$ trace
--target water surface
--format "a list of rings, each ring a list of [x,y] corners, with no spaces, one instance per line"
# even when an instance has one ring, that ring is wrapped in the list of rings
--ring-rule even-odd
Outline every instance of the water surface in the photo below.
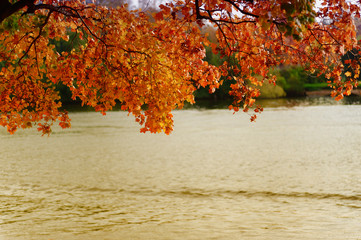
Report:
[[[138,125],[124,112],[109,112],[106,117],[90,112],[71,112],[72,128],[68,130],[55,129],[51,137],[40,137],[36,131],[31,130],[21,131],[10,137],[4,130],[0,134],[0,240],[41,239],[97,240],[110,239],[310,239],[361,239],[361,105],[330,105],[328,101],[317,103],[292,104],[291,108],[287,107],[267,108],[255,123],[250,123],[247,114],[233,114],[229,110],[212,109],[184,110],[175,112],[175,131],[169,136],[162,135],[140,134]]]

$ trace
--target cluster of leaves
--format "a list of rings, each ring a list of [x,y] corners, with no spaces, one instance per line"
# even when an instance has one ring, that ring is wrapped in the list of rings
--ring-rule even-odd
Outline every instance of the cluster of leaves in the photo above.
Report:
[[[19,128],[26,128],[38,124],[38,129],[45,134],[51,132],[51,127],[57,120],[63,128],[71,126],[68,114],[60,111],[59,94],[55,87],[60,84],[69,87],[73,97],[103,113],[111,109],[119,101],[123,110],[129,111],[142,126],[141,131],[170,133],[173,128],[172,109],[183,107],[184,102],[194,103],[194,91],[200,87],[207,87],[211,93],[224,81],[231,81],[229,94],[234,98],[230,110],[248,112],[255,104],[255,100],[260,94],[258,87],[266,81],[275,85],[276,78],[269,70],[279,65],[300,64],[309,71],[324,75],[333,89],[332,95],[337,100],[350,93],[352,88],[357,85],[359,70],[358,58],[347,60],[347,67],[353,71],[345,71],[346,81],[341,78],[344,67],[341,56],[352,49],[359,51],[355,36],[355,29],[351,18],[360,14],[358,6],[345,0],[330,0],[321,2],[322,6],[315,10],[313,0],[272,0],[268,1],[242,0],[175,0],[160,7],[160,11],[150,16],[140,11],[129,11],[126,7],[108,8],[75,0],[68,1],[52,0],[39,1],[19,0],[8,11],[0,12],[1,29],[0,44],[0,124],[13,133]],[[210,43],[200,30],[207,21],[217,29],[217,43]],[[219,54],[225,60],[219,65],[212,65],[203,60],[205,56],[205,46],[209,46],[215,54]],[[76,46],[66,51],[59,51],[59,42]],[[262,108],[257,106],[251,116],[251,122],[256,119],[256,114],[261,112]],[[329,25],[314,19],[333,19]],[[16,11],[12,10],[16,4],[23,6]]]
[[[202,19],[210,21],[217,29],[218,45],[212,43],[211,47],[214,51],[226,57],[234,57],[239,64],[235,65],[224,62],[223,67],[227,69],[231,69],[235,76],[227,76],[237,83],[232,84],[230,94],[235,98],[230,108],[236,111],[242,109],[246,112],[253,106],[255,99],[259,94],[258,90],[251,86],[261,86],[265,80],[274,84],[277,78],[268,71],[272,68],[279,65],[301,65],[305,69],[312,73],[316,72],[320,75],[324,75],[329,79],[333,79],[329,83],[333,90],[332,95],[338,100],[350,93],[350,89],[358,84],[354,77],[358,74],[345,74],[348,80],[342,81],[341,74],[344,67],[340,57],[347,51],[356,47],[355,30],[352,17],[360,15],[358,6],[341,0],[323,1],[316,13],[313,1],[302,0],[244,1],[219,1],[215,0],[209,1],[176,1],[175,6],[167,4],[174,11],[181,11],[184,16],[191,21]],[[327,25],[320,21],[314,21],[317,19],[333,19],[332,23]],[[357,66],[353,63],[354,72],[358,72]],[[263,76],[257,79],[256,76]]]
[[[171,133],[173,125],[171,110],[182,107],[185,101],[194,102],[193,93],[197,86],[209,86],[213,89],[218,87],[219,72],[216,67],[204,62],[205,51],[202,43],[206,41],[198,28],[190,23],[180,25],[169,16],[168,20],[159,19],[153,24],[144,13],[129,13],[125,8],[109,9],[73,1],[64,2],[61,8],[69,10],[69,17],[58,11],[39,10],[37,14],[19,18],[17,29],[12,32],[8,30],[0,37],[0,54],[5,66],[1,68],[0,109],[1,115],[0,124],[7,127],[11,134],[19,127],[26,128],[37,122],[42,133],[49,133],[51,125],[58,119],[62,127],[70,127],[68,115],[59,111],[60,105],[58,92],[54,91],[54,86],[60,82],[70,88],[73,97],[103,113],[113,107],[119,99],[123,110],[129,111],[143,127],[141,131],[146,131]],[[85,43],[69,51],[56,52],[55,42],[70,41],[67,31],[71,31]]]

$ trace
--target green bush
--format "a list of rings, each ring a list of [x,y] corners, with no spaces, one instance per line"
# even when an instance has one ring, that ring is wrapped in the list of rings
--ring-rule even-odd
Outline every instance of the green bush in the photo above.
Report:
[[[264,85],[260,87],[260,91],[261,93],[260,98],[281,98],[286,96],[286,93],[283,88],[277,85],[275,85],[271,84],[267,82],[263,84]]]
[[[306,72],[302,67],[297,66],[293,66],[291,67],[283,68],[279,70],[279,73],[282,77],[281,81],[279,81],[279,85],[284,89],[287,94],[287,96],[301,96],[305,95],[305,89],[304,85],[307,80],[308,76]]]

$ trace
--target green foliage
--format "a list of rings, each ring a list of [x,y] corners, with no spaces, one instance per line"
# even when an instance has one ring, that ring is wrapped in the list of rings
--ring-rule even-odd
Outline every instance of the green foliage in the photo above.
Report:
[[[204,60],[208,62],[208,63],[216,66],[221,66],[219,65],[223,64],[224,60],[221,58],[220,54],[214,54],[211,48],[212,47],[207,46],[205,47],[206,51],[206,56]]]
[[[276,98],[288,96],[288,97],[303,96],[305,95],[306,91],[310,91],[324,89],[329,87],[327,81],[323,75],[317,77],[317,73],[311,74],[305,71],[303,67],[299,66],[284,66],[271,70],[270,73],[277,76],[277,85],[265,83],[260,89],[261,93],[261,98]],[[209,93],[209,88],[200,88],[195,93],[195,97],[198,99],[203,99],[224,100],[230,98],[229,93],[231,89],[230,86],[233,82],[227,79],[213,94]],[[213,65],[220,66],[224,61],[219,54],[214,54],[210,48],[206,46],[206,56],[204,60]],[[236,62],[232,62],[232,59],[228,59],[228,63],[237,64]],[[231,71],[229,75],[232,75]]]
[[[317,83],[305,83],[304,86],[305,90],[310,91],[312,91],[330,88],[327,82],[321,82]]]
[[[21,17],[20,13],[16,13],[6,18],[0,25],[0,34],[4,34],[5,30],[6,31],[12,32],[15,31],[19,28],[18,23],[19,18]],[[24,17],[26,17],[25,15]]]
[[[281,98],[286,96],[286,93],[283,88],[278,85],[274,85],[267,82],[265,82],[260,88],[260,90],[261,94],[259,98]]]
[[[73,32],[69,30],[67,33],[68,37],[68,41],[61,39],[60,40],[50,39],[49,43],[55,46],[55,50],[60,53],[65,52],[70,52],[74,49],[79,49],[80,46],[86,44],[87,41],[83,39],[87,39],[85,30],[81,32],[86,36],[82,39],[81,40],[80,36],[78,32]]]
[[[0,72],[4,66],[5,68],[5,64],[6,62],[5,61],[1,61],[0,64]]]
[[[324,75],[318,76],[318,73],[311,74],[304,69],[303,67],[299,66],[284,66],[273,70],[271,73],[277,76],[277,84],[282,87],[285,91],[288,97],[300,96],[304,96],[306,91],[311,91],[325,89],[329,88],[327,81]]]
[[[292,67],[284,68],[280,69],[279,74],[283,77],[282,81],[279,82],[279,84],[286,92],[288,97],[289,96],[297,96],[304,95],[305,91],[304,84],[307,77],[307,75],[303,68],[302,68],[298,66],[294,66],[296,67]]]
[[[272,84],[265,83],[260,89],[261,93],[261,98],[278,98],[288,96],[288,97],[303,96],[305,95],[306,90],[317,90],[329,87],[324,76],[317,77],[317,74],[312,75],[308,73],[300,66],[283,66],[272,70],[271,69],[270,73],[277,76],[277,85],[275,86]],[[230,89],[231,90],[230,86],[233,82],[227,79],[213,94],[209,93],[209,88],[202,88],[198,89],[195,93],[195,97],[198,99],[203,99],[224,100],[230,98],[229,93]],[[210,48],[206,46],[206,56],[204,60],[213,65],[217,66],[221,65],[224,61],[219,54],[214,54]],[[231,58],[228,62],[232,63]],[[234,65],[238,63],[233,62]]]

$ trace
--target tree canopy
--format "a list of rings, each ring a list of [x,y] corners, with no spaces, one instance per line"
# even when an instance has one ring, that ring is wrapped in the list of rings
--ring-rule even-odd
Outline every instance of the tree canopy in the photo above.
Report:
[[[234,98],[230,110],[250,112],[252,122],[263,108],[255,105],[255,100],[260,94],[258,89],[265,81],[275,84],[277,79],[269,71],[276,66],[292,64],[301,65],[309,72],[326,75],[336,101],[349,94],[359,78],[359,44],[356,38],[356,30],[353,19],[360,17],[359,4],[342,0],[317,1],[311,0],[176,0],[161,4],[156,12],[148,13],[141,10],[131,11],[124,5],[114,7],[77,0],[0,0],[0,123],[12,134],[19,128],[37,127],[44,134],[50,133],[52,125],[57,121],[62,128],[71,127],[68,112],[61,110],[62,103],[55,86],[59,84],[69,87],[73,99],[79,99],[83,105],[88,105],[105,114],[117,104],[134,116],[141,126],[141,132],[164,132],[168,134],[173,130],[172,110],[183,107],[185,102],[194,103],[194,91],[201,87],[208,87],[211,93],[225,81],[232,81],[230,95]],[[205,61],[205,46],[210,47],[215,54],[220,54],[224,60],[218,67]],[[210,42],[201,30],[205,25],[215,27],[217,40]],[[356,56],[345,60],[341,58],[347,52]],[[59,42],[66,42],[67,49],[59,49]]]

